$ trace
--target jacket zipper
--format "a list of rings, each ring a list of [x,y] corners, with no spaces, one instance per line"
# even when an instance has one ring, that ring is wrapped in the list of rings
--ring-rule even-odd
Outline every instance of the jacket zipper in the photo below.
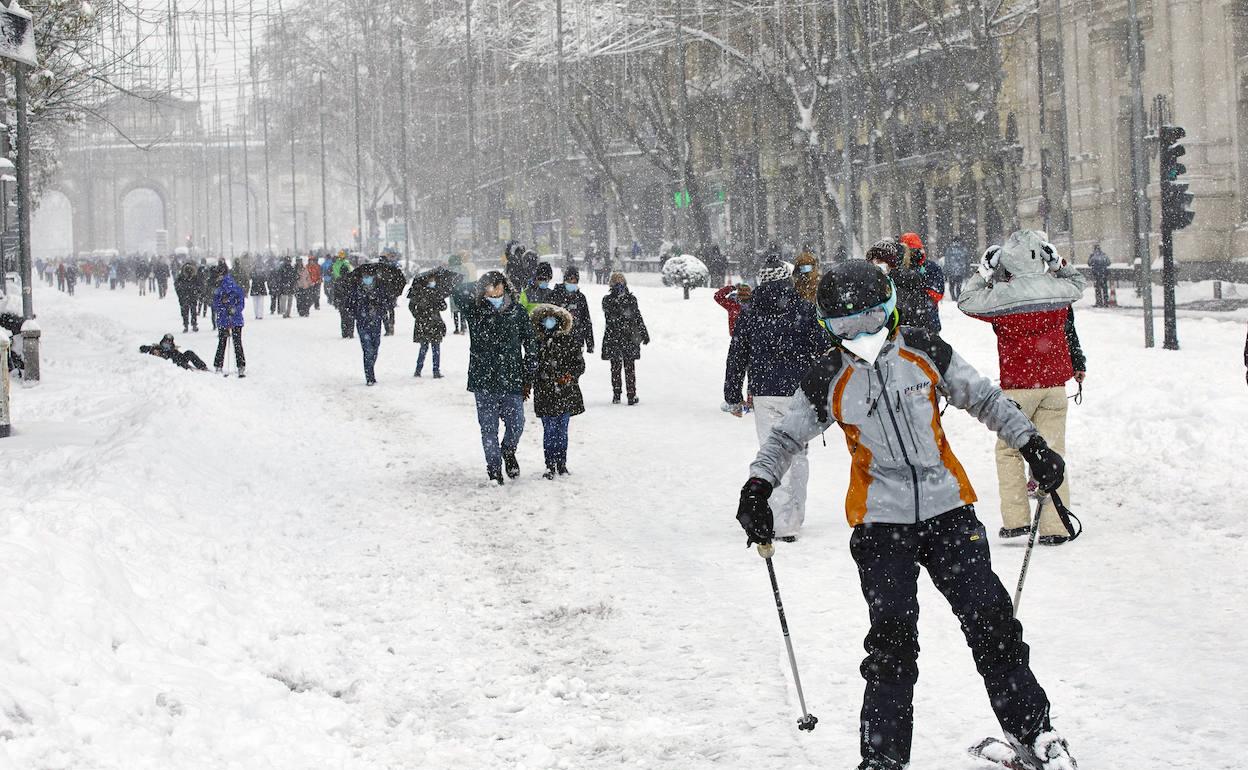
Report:
[[[913,485],[915,520],[916,525],[920,522],[920,514],[919,481],[917,471],[909,456],[904,444],[904,439],[899,426],[891,403],[887,396],[886,386],[882,391],[881,397],[883,398],[895,431],[898,436],[904,460],[910,469]],[[883,383],[883,377],[878,361],[874,365]]]

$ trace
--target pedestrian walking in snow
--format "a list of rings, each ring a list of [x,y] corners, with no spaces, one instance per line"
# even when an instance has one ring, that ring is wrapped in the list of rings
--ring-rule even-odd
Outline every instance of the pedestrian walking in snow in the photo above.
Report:
[[[505,476],[515,479],[521,471],[515,454],[525,425],[523,405],[536,365],[537,348],[532,323],[519,301],[518,293],[501,272],[489,271],[476,283],[460,285],[453,294],[468,323],[470,338],[470,352],[467,389],[474,394],[482,444],[489,478],[501,486]],[[500,443],[498,436],[500,419],[506,429]]]
[[[421,378],[427,354],[432,350],[432,378],[442,379],[440,345],[448,330],[441,316],[441,312],[447,309],[447,299],[463,277],[445,268],[437,268],[417,275],[413,280],[407,295],[409,310],[414,318],[413,333],[413,342],[420,344],[414,375]]]
[[[944,292],[943,274],[940,278],[939,290],[935,284],[936,276],[931,269],[935,265],[928,265],[916,235],[912,243],[918,243],[920,248],[910,247],[892,238],[881,240],[871,246],[866,253],[866,259],[887,271],[898,291],[897,308],[901,325],[924,328],[938,333],[941,327],[937,305]]]
[[[1066,742],[1051,728],[1048,699],[1029,666],[1029,653],[1008,592],[992,569],[987,533],[974,512],[975,493],[941,426],[939,395],[968,412],[1024,454],[1043,491],[1059,487],[1065,465],[1023,413],[999,389],[965,362],[943,339],[927,330],[898,326],[897,292],[888,276],[865,261],[853,260],[835,265],[822,279],[818,296],[820,322],[834,345],[803,378],[799,394],[763,441],[740,496],[737,518],[747,534],[747,544],[770,542],[775,534],[769,502],[808,442],[836,424],[844,431],[852,460],[845,512],[853,531],[850,546],[871,620],[860,671],[866,682],[860,721],[861,770],[904,770],[911,758],[914,687],[918,677],[918,575],[923,567],[956,614],[999,723],[1029,769],[1074,770]]]
[[[744,282],[734,285],[727,285],[718,290],[714,295],[714,301],[726,310],[728,317],[728,325],[730,338],[735,330],[736,323],[741,313],[749,305],[752,294],[750,286]]]
[[[146,354],[165,359],[184,369],[193,369],[201,371],[207,371],[208,367],[199,356],[190,350],[181,351],[175,343],[173,334],[165,334],[159,342],[149,345],[142,345],[139,349],[140,353]]]
[[[574,336],[575,324],[571,312],[565,308],[550,304],[542,304],[535,307],[530,313],[538,344],[537,368],[532,389],[535,415],[541,419],[543,426],[543,446],[546,471],[543,475],[547,480],[569,473],[567,462],[570,418],[583,413],[585,409],[579,379],[585,372],[586,366],[582,353],[582,343]]]
[[[450,299],[450,307],[455,335],[466,333],[467,329],[463,314],[453,294]],[[449,269],[460,276],[461,280],[469,280],[468,267],[463,264],[462,258],[457,254],[453,254],[448,257],[447,265]]]
[[[944,263],[944,271],[946,275],[950,295],[956,303],[960,297],[963,284],[969,272],[970,251],[960,238],[954,238],[945,250]]]
[[[345,307],[352,317],[361,345],[366,386],[376,385],[375,365],[379,352],[387,310],[394,307],[397,296],[401,295],[406,282],[402,272],[391,265],[380,262],[369,262],[342,276],[338,290],[341,311]]]
[[[752,294],[750,305],[738,318],[727,355],[723,392],[728,411],[736,417],[743,417],[746,404],[743,387],[747,374],[759,444],[766,442],[774,425],[782,420],[803,376],[829,344],[819,328],[815,306],[799,296],[786,267],[775,254],[758,272],[758,287]],[[805,446],[793,453],[793,462],[786,485],[779,490],[772,502],[778,538],[790,542],[796,540],[804,521],[809,470]]]
[[[265,307],[268,302],[268,271],[257,269],[252,274],[249,290],[253,307],[254,316],[258,321],[264,318]]]
[[[216,273],[220,278],[212,296],[213,314],[218,335],[218,344],[214,362],[215,372],[222,373],[227,345],[232,341],[238,378],[245,377],[245,358],[242,340],[242,332],[245,321],[244,316],[245,295],[241,287],[229,273],[223,260],[216,268]]]
[[[604,330],[601,347],[601,358],[610,363],[613,404],[621,403],[621,394],[625,389],[630,407],[638,403],[635,363],[641,356],[641,345],[649,345],[650,337],[636,298],[629,290],[625,276],[617,272],[610,276],[608,294],[603,298]]]
[[[794,261],[794,281],[796,290],[801,297],[814,305],[821,275],[817,258],[811,251],[805,251]]]
[[[572,316],[572,328],[568,335],[590,355],[594,354],[594,332],[587,299],[580,289],[579,283],[580,277],[579,271],[573,266],[564,270],[562,283],[548,296],[548,302],[566,309]]]
[[[153,267],[153,274],[156,282],[158,293],[158,298],[162,299],[166,297],[168,290],[168,285],[171,275],[171,271],[167,258],[161,257]]]
[[[1066,383],[1073,378],[1082,385],[1087,367],[1075,328],[1071,305],[1082,296],[1086,279],[1063,260],[1042,231],[1020,230],[1011,235],[1002,246],[991,246],[982,257],[978,272],[968,279],[958,305],[963,313],[991,323],[996,334],[1001,387],[1008,398],[1016,402],[1047,442],[1058,454],[1064,454],[1067,410]],[[1030,534],[1032,518],[1023,459],[1017,447],[1002,439],[995,450],[1001,501],[1002,537],[1018,537]],[[1040,522],[1039,542],[1044,545],[1061,545],[1072,538],[1053,506],[1046,506]],[[1058,492],[1068,506],[1071,499],[1068,477]]]
[[[1109,279],[1111,262],[1110,258],[1101,248],[1100,243],[1095,243],[1088,260],[1088,264],[1091,270],[1095,291],[1095,307],[1109,307]]]
[[[140,258],[135,265],[135,279],[138,286],[138,290],[139,296],[145,296],[149,285],[149,279],[151,275],[151,270],[150,263],[145,259]]]
[[[299,274],[299,268],[295,266],[290,256],[283,258],[278,270],[279,279],[278,288],[278,310],[284,318],[290,318],[294,303],[294,298],[296,293]]]
[[[184,333],[191,331],[198,331],[198,312],[200,283],[195,266],[189,262],[182,265],[174,284],[174,288],[179,304]]]
[[[314,278],[311,270],[314,264],[314,258],[308,256],[307,261],[297,265],[296,290],[295,299],[297,315],[301,317],[309,317],[312,304],[312,297],[311,292],[313,287],[319,287],[319,274]]]
[[[537,264],[532,283],[521,290],[520,301],[526,312],[530,312],[536,305],[548,302],[555,291],[553,284],[553,268],[551,264],[543,261]],[[528,258],[528,253],[524,256]],[[537,258],[534,253],[533,258]]]

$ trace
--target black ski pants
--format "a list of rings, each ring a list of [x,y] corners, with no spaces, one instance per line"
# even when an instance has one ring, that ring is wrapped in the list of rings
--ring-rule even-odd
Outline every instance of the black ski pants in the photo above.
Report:
[[[351,338],[355,336],[355,320],[348,308],[344,304],[337,307],[340,315],[341,338]]]
[[[243,370],[246,364],[242,341],[242,327],[223,327],[218,329],[218,344],[214,360],[214,368],[223,368],[227,344],[232,337],[236,365],[238,369]]]
[[[861,719],[860,745],[863,758],[887,766],[903,766],[909,761],[913,728],[913,693],[918,676],[917,585],[920,567],[926,568],[933,582],[957,616],[1001,728],[1018,739],[1029,740],[1048,727],[1048,699],[1029,667],[1029,649],[1022,639],[1022,626],[1013,616],[1012,599],[992,569],[986,530],[976,517],[973,506],[967,505],[914,525],[859,525],[851,538],[851,552],[858,567],[861,587],[869,608],[871,628],[863,644],[868,654],[859,668],[866,683]]]

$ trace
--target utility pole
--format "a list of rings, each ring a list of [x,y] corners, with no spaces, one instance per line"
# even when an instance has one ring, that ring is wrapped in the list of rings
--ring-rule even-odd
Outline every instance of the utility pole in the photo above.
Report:
[[[681,144],[680,149],[681,166],[680,171],[680,192],[682,197],[688,195],[688,183],[687,172],[689,160],[689,137],[687,83],[687,72],[683,26],[683,0],[676,0],[677,20],[676,41],[679,70],[679,106],[681,127],[679,135]],[[683,252],[691,253],[684,241],[685,220],[688,216],[682,217],[678,208],[677,213],[677,239]]]
[[[1046,95],[1043,49],[1042,20],[1043,11],[1037,2],[1036,21],[1036,37],[1035,48],[1037,60],[1038,121],[1040,164],[1040,188],[1041,192],[1040,209],[1043,222],[1042,227],[1046,233],[1050,232],[1052,221],[1048,179],[1049,175],[1048,146],[1050,139],[1047,132]]]
[[[229,253],[232,262],[235,257],[234,247],[235,239],[233,213],[234,213],[233,204],[232,160],[231,153],[232,144],[231,139],[231,129],[226,127],[226,146],[225,150],[226,160],[227,212],[229,224]]]
[[[837,9],[837,45],[840,62],[841,88],[841,121],[844,133],[842,157],[845,195],[841,206],[844,219],[843,229],[843,248],[847,259],[854,258],[854,246],[855,198],[852,150],[851,140],[854,136],[854,129],[856,122],[853,118],[849,92],[851,73],[847,40],[848,33],[846,0],[840,0]]]
[[[251,215],[252,215],[249,166],[249,128],[245,97],[243,101],[243,145],[243,177],[246,236],[245,241],[248,254],[252,251],[252,226]]]
[[[319,106],[320,179],[321,187],[322,228],[323,248],[327,253],[330,248],[328,239],[327,201],[326,149],[325,144],[325,122],[324,79],[324,70],[319,70],[318,75]]]
[[[1060,116],[1062,131],[1061,160],[1063,181],[1066,222],[1069,238],[1069,261],[1073,264],[1075,256],[1075,225],[1070,160],[1069,125],[1066,86],[1064,50],[1064,29],[1062,19],[1062,0],[1054,0],[1057,31],[1057,56],[1059,67],[1059,84]]]
[[[557,94],[556,115],[557,125],[556,148],[558,155],[558,173],[562,174],[567,155],[567,144],[565,134],[566,117],[565,113],[566,105],[564,71],[563,36],[563,0],[556,0],[556,42],[557,56],[556,60]],[[559,246],[562,250],[564,240],[563,236],[567,222],[565,196],[561,184],[559,188],[558,201],[558,210]]]
[[[401,121],[400,132],[402,211],[402,218],[404,229],[404,255],[405,267],[410,268],[411,249],[410,222],[410,198],[407,135],[408,124],[406,74],[406,59],[401,25],[396,25],[398,52]]]
[[[470,180],[469,189],[469,216],[471,224],[470,247],[470,254],[475,255],[477,244],[476,204],[478,179],[477,174],[475,123],[475,64],[472,45],[471,10],[472,0],[464,0],[465,14],[465,52],[466,62],[465,66],[469,165]]]
[[[28,111],[27,65],[14,61],[17,119],[17,152],[16,167],[18,210],[19,266],[22,283],[22,309],[24,320],[21,330],[25,363],[23,381],[37,382],[41,380],[39,348],[41,332],[34,319],[31,247],[31,213],[32,197],[30,187],[30,131]],[[7,366],[7,361],[0,364]]]
[[[358,54],[353,51],[352,58],[352,66],[354,89],[353,101],[354,105],[355,163],[355,170],[357,197],[357,248],[360,253],[364,252],[365,233],[364,226],[362,176],[362,161],[360,119],[360,92]]]
[[[1141,275],[1145,330],[1145,348],[1154,348],[1154,335],[1151,258],[1149,244],[1149,232],[1151,225],[1151,214],[1146,193],[1147,169],[1144,144],[1145,123],[1141,79],[1142,40],[1140,34],[1137,0],[1128,0],[1129,25],[1128,30],[1129,37],[1128,46],[1131,90],[1131,166],[1133,193],[1133,230],[1134,258]]]
[[[298,254],[298,221],[297,198],[296,169],[296,136],[293,107],[289,112],[290,130],[290,163],[292,188],[291,192],[292,212],[292,252],[297,258]]]
[[[272,243],[271,198],[270,171],[269,126],[269,120],[267,112],[267,100],[261,102],[262,108],[263,137],[264,151],[264,170],[265,178],[264,183],[266,215],[266,223],[265,242],[262,249],[267,254]]]

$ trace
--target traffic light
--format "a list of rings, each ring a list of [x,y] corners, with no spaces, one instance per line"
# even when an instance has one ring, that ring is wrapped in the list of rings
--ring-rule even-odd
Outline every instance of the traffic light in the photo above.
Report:
[[[1171,231],[1185,228],[1193,222],[1195,214],[1190,208],[1194,196],[1188,192],[1189,184],[1178,179],[1187,172],[1186,166],[1179,161],[1186,151],[1180,142],[1187,134],[1181,126],[1162,125],[1159,130],[1162,227]]]

